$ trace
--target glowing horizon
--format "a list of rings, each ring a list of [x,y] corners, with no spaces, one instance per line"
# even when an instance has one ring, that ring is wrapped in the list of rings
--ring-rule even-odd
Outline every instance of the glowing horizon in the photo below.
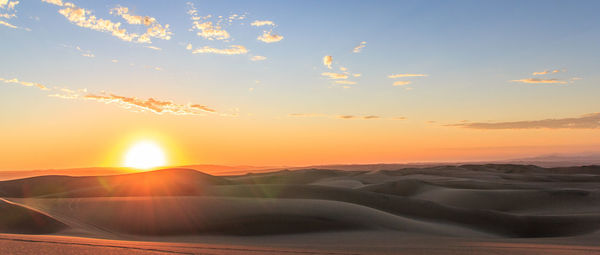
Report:
[[[600,34],[596,1],[558,1],[545,4],[515,1],[458,2],[364,1],[338,1],[309,3],[228,1],[224,2],[157,2],[114,0],[99,2],[59,0],[9,1],[0,1],[0,35],[2,39],[0,73],[0,170],[122,166],[125,153],[135,141],[150,140],[160,145],[170,166],[201,164],[271,166],[304,166],[308,165],[471,161],[501,160],[551,154],[600,153],[600,93],[597,56]]]

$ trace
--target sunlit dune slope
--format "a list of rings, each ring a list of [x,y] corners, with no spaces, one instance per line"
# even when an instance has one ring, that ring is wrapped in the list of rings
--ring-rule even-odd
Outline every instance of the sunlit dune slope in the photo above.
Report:
[[[194,195],[201,194],[206,185],[217,184],[225,184],[230,183],[228,180],[188,169],[166,169],[154,171],[120,175],[104,176],[75,177],[65,176],[44,176],[0,182],[0,196],[7,197],[64,197],[77,196],[81,197],[114,196],[153,196],[176,195]]]

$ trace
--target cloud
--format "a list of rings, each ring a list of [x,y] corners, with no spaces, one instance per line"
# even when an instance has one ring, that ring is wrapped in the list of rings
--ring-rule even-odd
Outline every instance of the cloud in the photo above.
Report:
[[[207,46],[206,46],[192,50],[192,54],[205,53],[219,54],[226,55],[236,55],[245,54],[249,51],[243,46],[239,45],[233,45],[229,47],[231,48],[221,49],[214,48]]]
[[[329,68],[330,69],[332,69],[332,56],[324,56],[323,59],[323,64]]]
[[[391,74],[393,75],[388,75],[388,78],[392,79],[406,77],[426,77],[429,75],[425,74]]]
[[[127,109],[135,109],[152,112],[157,114],[170,113],[178,115],[198,115],[206,113],[214,113],[215,110],[203,105],[195,104],[190,104],[186,105],[176,104],[171,101],[165,100],[158,100],[153,98],[145,99],[141,99],[134,97],[128,97],[111,94],[86,94],[81,98],[88,100],[92,100],[109,104],[113,103]]]
[[[371,115],[367,115],[369,116],[364,116],[361,118],[366,119],[379,119],[380,117],[381,116]]]
[[[544,74],[552,73],[552,74],[560,72],[561,71],[557,69],[555,70],[546,70],[539,72],[533,72],[532,75],[546,75]]]
[[[2,25],[10,28],[17,29],[18,27],[16,26],[1,20],[0,21],[0,25]]]
[[[10,10],[14,10],[17,4],[18,6],[19,2],[20,1],[12,1],[4,0],[0,0],[0,9]]]
[[[49,90],[49,88],[39,83],[22,81],[18,80],[17,78],[9,79],[0,78],[0,81],[4,81],[2,82],[7,83],[19,84],[23,86],[31,87],[33,86],[38,88],[42,90]]]
[[[110,14],[115,14],[122,17],[124,19],[130,24],[142,24],[146,26],[149,26],[156,22],[156,19],[152,17],[146,16],[141,16],[133,15],[129,14],[129,9],[126,7],[118,6],[110,10]]]
[[[92,58],[96,57],[95,56],[92,52],[88,50],[84,50],[82,49],[78,46],[76,46],[77,51],[79,51],[80,52],[82,56]]]
[[[151,38],[157,38],[165,40],[170,40],[172,34],[169,30],[169,25],[160,25],[154,17],[130,15],[128,7],[119,7],[111,9],[110,13],[123,17],[129,24],[140,24],[148,27],[145,33],[141,34],[135,33],[129,33],[126,29],[121,27],[121,23],[112,21],[107,19],[98,18],[89,10],[78,7],[72,3],[59,0],[42,0],[42,1],[59,6],[66,7],[57,11],[75,25],[97,31],[106,32],[124,41],[140,43],[151,43]]]
[[[356,46],[353,50],[354,53],[358,53],[362,51],[362,48],[366,47],[366,42],[365,41],[361,42],[358,46]]]
[[[591,113],[577,117],[556,119],[547,119],[528,121],[500,122],[479,122],[451,124],[445,126],[461,127],[463,128],[489,130],[496,129],[596,129],[600,128],[600,112],[596,113]]]
[[[207,113],[216,113],[216,111],[208,106],[197,104],[177,104],[168,100],[161,100],[153,98],[144,99],[122,96],[111,93],[99,93],[101,94],[88,93],[87,89],[72,90],[67,88],[63,88],[55,87],[51,89],[46,86],[39,83],[21,81],[16,78],[10,79],[0,78],[4,83],[12,83],[30,87],[34,86],[42,90],[48,91],[52,91],[56,92],[47,96],[65,99],[77,99],[90,100],[110,104],[116,104],[123,108],[138,111],[140,110],[147,111],[158,114],[169,113],[179,115],[203,115]]]
[[[160,48],[155,46],[145,46],[143,47],[155,50],[159,50],[159,51],[163,49]]]
[[[393,86],[403,86],[411,84],[411,81],[397,81],[393,83]]]
[[[11,19],[15,17],[16,17],[16,13],[15,8],[19,3],[19,1],[0,0],[0,11],[5,12],[5,11],[8,13],[0,13],[0,18]],[[11,28],[18,28],[18,27],[4,21],[0,21],[0,24]]]
[[[256,20],[250,24],[252,25],[250,26],[255,26],[257,27],[270,25],[268,26],[275,26],[274,22],[266,20],[262,21]]]
[[[289,114],[288,117],[300,118],[319,117],[324,117],[338,119],[342,119],[346,120],[351,119],[366,120],[379,119],[383,119],[385,118],[378,115],[333,115],[317,113],[292,113],[294,114]],[[406,119],[403,117],[394,117],[392,118],[386,118],[389,119]]]
[[[209,40],[223,40],[228,39],[230,38],[230,34],[220,26],[214,26],[212,22],[209,21],[200,23],[201,22],[195,21],[193,23],[193,29],[199,30],[199,32],[197,32],[197,35]]]
[[[534,84],[565,84],[568,82],[556,79],[547,79],[529,78],[525,78],[527,79],[511,80],[511,82],[529,83]]]
[[[251,57],[251,61],[260,61],[268,59],[264,56],[255,55],[257,56],[253,56]]]
[[[42,0],[42,2],[44,2],[52,4],[59,6],[63,6],[63,4],[62,0]]]
[[[59,9],[59,13],[69,20],[72,23],[78,26],[91,29],[96,31],[107,32],[116,37],[124,41],[132,42],[135,39],[141,37],[135,33],[129,33],[123,28],[121,28],[121,23],[118,22],[116,23],[109,20],[100,19],[93,15],[91,15],[91,11],[82,8],[74,7],[68,7],[60,10]]]
[[[329,79],[347,79],[348,77],[348,75],[344,74],[328,72],[325,72],[320,75],[325,76]]]
[[[274,34],[270,31],[264,31],[262,35],[257,38],[257,39],[266,43],[272,43],[281,41],[284,37],[280,35],[276,34]]]
[[[360,77],[363,75],[359,73],[356,74],[353,74],[354,77]]]
[[[340,84],[353,85],[357,83],[353,81],[343,80],[339,80],[335,81],[336,84]]]
[[[158,38],[165,40],[170,40],[171,38],[172,32],[169,31],[169,24],[163,25],[159,24],[155,18],[148,16],[143,16],[133,15],[129,13],[129,9],[126,7],[118,6],[110,10],[110,13],[120,16],[127,21],[128,24],[141,25],[148,27],[145,33],[138,38],[138,42],[149,43],[151,42],[150,37]]]

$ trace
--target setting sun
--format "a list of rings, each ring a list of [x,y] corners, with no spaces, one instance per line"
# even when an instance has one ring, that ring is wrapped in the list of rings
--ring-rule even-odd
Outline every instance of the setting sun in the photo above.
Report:
[[[133,145],[127,152],[125,156],[124,166],[133,168],[142,169],[148,169],[156,167],[164,166],[166,163],[166,158],[162,149],[157,143],[150,141],[142,141]]]

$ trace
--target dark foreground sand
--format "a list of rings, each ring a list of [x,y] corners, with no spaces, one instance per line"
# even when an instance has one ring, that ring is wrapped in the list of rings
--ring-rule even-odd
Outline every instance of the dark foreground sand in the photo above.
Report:
[[[0,240],[0,253],[5,254],[138,254],[168,253],[185,254],[478,254],[600,254],[600,167],[543,168],[521,165],[464,165],[372,171],[302,170],[220,177],[186,169],[169,169],[127,175],[82,177],[45,176],[0,182]]]

